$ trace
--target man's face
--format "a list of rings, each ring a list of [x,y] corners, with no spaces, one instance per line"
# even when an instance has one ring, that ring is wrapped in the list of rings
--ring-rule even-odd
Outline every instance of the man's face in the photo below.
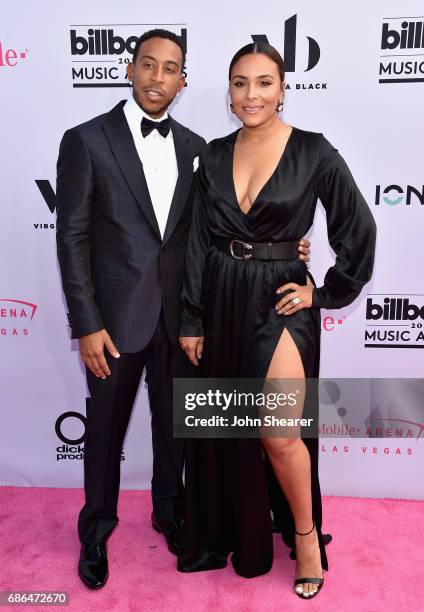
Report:
[[[177,94],[184,86],[185,78],[182,72],[183,68],[182,63],[183,59],[180,47],[172,41],[164,38],[156,37],[143,42],[140,47],[137,57],[136,62],[128,64],[127,75],[129,80],[133,82],[133,94],[136,101],[143,109],[149,115],[153,118],[160,118],[164,113]]]

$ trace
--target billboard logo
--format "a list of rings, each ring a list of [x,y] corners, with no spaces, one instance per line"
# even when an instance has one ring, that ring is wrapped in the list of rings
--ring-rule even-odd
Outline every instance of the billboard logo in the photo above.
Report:
[[[381,34],[381,55],[379,65],[379,83],[409,83],[424,82],[424,62],[422,58],[424,46],[424,22],[421,17],[414,18],[408,17],[384,18]],[[403,53],[390,53],[394,51],[400,51]]]
[[[396,23],[392,26],[388,23],[384,23],[382,28],[381,50],[406,49],[424,49],[424,30],[423,26],[424,22],[420,21],[402,21],[400,24]]]
[[[152,28],[152,24],[116,24],[100,25],[93,24],[84,26],[78,25],[71,25],[70,34],[70,46],[72,67],[71,71],[73,88],[100,87],[128,87],[129,85],[126,75],[126,67],[131,61],[137,40],[144,32]],[[154,27],[164,27],[182,38],[185,47],[187,50],[187,30],[184,24],[175,24],[171,25],[155,24]]]
[[[389,295],[373,294],[366,299],[366,324],[364,338],[366,348],[424,348],[424,295],[387,294]]]
[[[71,41],[71,55],[84,55],[88,53],[90,55],[122,55],[125,51],[129,54],[133,54],[138,36],[129,36],[126,40],[120,36],[115,35],[113,29],[98,29],[88,28],[86,36],[77,35],[77,30],[71,29],[70,33]]]

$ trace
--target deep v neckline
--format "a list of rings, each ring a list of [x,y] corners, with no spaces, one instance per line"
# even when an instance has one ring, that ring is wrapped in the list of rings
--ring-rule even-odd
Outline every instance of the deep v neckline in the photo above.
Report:
[[[248,211],[245,213],[241,208],[237,197],[237,193],[234,178],[234,153],[237,136],[242,128],[239,128],[234,134],[232,145],[230,170],[232,190],[234,201],[238,209],[243,216],[247,217],[255,205],[262,193],[274,177],[285,157],[286,152],[290,142],[296,129],[294,126],[290,126],[292,129],[279,159],[272,173],[258,192]]]

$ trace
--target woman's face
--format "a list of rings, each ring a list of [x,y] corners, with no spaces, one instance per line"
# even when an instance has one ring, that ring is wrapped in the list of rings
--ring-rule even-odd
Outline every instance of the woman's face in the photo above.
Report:
[[[267,56],[261,53],[254,53],[242,56],[232,69],[230,85],[230,95],[233,111],[245,126],[254,127],[262,124],[277,114],[276,109],[278,102],[282,100],[284,92],[284,85],[280,77],[277,64]]]

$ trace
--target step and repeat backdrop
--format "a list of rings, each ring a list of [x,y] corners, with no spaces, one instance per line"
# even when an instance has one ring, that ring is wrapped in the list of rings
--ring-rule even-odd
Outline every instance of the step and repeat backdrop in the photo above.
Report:
[[[150,28],[163,27],[181,35],[187,44],[187,86],[170,111],[173,116],[209,140],[238,128],[228,108],[228,64],[236,50],[255,39],[266,39],[285,56],[287,92],[283,116],[290,125],[324,133],[345,158],[378,224],[378,240],[374,277],[354,305],[337,311],[322,311],[322,347],[321,376],[331,378],[374,378],[385,402],[392,401],[393,428],[381,428],[377,437],[320,440],[320,471],[323,494],[423,499],[424,481],[419,477],[424,456],[422,436],[424,395],[420,381],[424,371],[424,295],[422,263],[424,224],[424,176],[422,160],[424,73],[424,15],[421,1],[391,1],[349,4],[328,0],[314,2],[268,0],[252,10],[242,1],[208,3],[164,1],[153,8],[127,0],[104,2],[30,0],[3,5],[0,27],[1,141],[0,174],[0,376],[1,380],[0,485],[82,487],[85,414],[88,393],[76,343],[71,340],[55,251],[55,169],[60,139],[65,129],[105,112],[132,93],[124,74],[137,37]],[[140,489],[149,488],[152,464],[150,418],[146,387],[142,381],[122,455],[122,487]],[[312,242],[311,270],[319,284],[335,258],[327,242],[325,214],[319,205],[310,238]],[[339,415],[350,409],[336,391],[332,396]],[[415,393],[403,392],[395,378],[414,386]],[[405,417],[412,401],[415,419]]]

